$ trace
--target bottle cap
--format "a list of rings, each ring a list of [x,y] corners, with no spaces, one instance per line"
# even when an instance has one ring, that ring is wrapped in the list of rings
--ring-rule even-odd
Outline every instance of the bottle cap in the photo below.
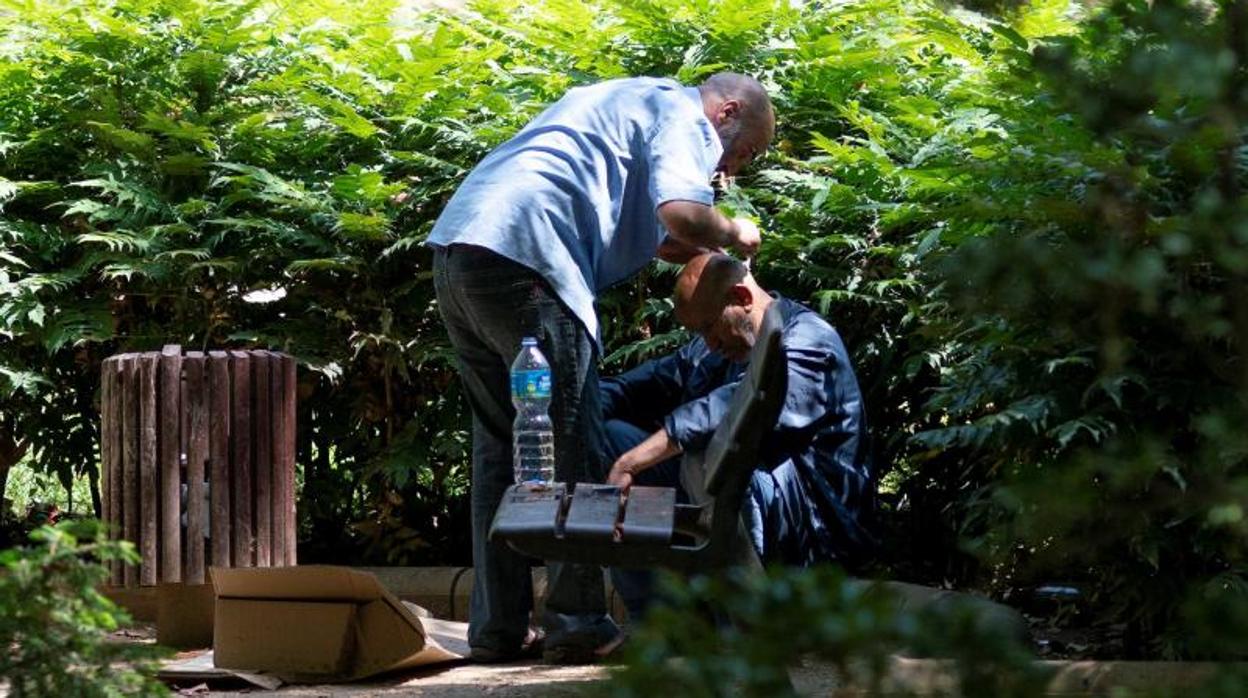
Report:
[[[536,346],[537,342],[536,338],[532,337],[523,337],[522,340],[522,346]]]

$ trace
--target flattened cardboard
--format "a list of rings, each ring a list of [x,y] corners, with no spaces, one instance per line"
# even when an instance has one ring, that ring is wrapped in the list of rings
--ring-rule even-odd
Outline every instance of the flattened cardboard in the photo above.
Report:
[[[393,670],[463,658],[428,637],[419,619],[369,574],[332,566],[236,569],[213,568],[213,581],[217,595],[214,634],[214,664],[222,668],[269,672],[291,681],[350,681]]]
[[[218,685],[238,681],[243,681],[255,687],[272,691],[282,686],[284,682],[275,676],[218,668],[214,666],[214,656],[211,649],[185,653],[163,662],[157,674],[157,678],[163,681],[175,683],[198,682]]]

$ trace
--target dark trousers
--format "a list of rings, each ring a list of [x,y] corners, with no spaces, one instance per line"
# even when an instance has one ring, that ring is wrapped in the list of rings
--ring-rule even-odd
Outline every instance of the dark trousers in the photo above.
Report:
[[[639,621],[655,600],[654,572],[649,569],[610,568],[612,584],[626,606],[631,623]],[[658,429],[659,425],[638,425],[624,419],[608,417],[604,425],[606,441],[604,453],[608,469],[619,456],[640,443]],[[634,477],[634,484],[643,486],[680,487],[681,457],[676,456],[653,466]],[[682,490],[678,489],[678,501],[683,503],[689,501]]]
[[[552,367],[552,414],[557,481],[601,481],[605,473],[601,457],[603,437],[595,348],[584,327],[554,294],[542,277],[524,266],[480,247],[454,245],[434,250],[434,279],[439,308],[458,360],[462,383],[473,415],[472,484],[471,500],[474,585],[470,602],[469,644],[506,653],[519,649],[527,631],[532,603],[530,561],[501,542],[489,542],[486,537],[503,493],[513,483],[512,428],[515,413],[510,394],[509,370],[525,336],[533,336]],[[550,644],[602,644],[617,632],[606,611],[601,567],[551,563],[547,564],[548,588],[543,619]]]

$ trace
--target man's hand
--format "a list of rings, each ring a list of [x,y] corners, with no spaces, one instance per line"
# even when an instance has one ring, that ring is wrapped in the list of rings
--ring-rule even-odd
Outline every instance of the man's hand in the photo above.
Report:
[[[758,236],[757,227],[747,221],[744,226],[738,223],[738,219],[731,219],[711,205],[693,201],[675,200],[663,203],[657,209],[658,217],[672,238],[688,247],[696,248],[717,249],[731,247],[738,249],[758,249]]]
[[[718,251],[712,248],[699,247],[686,244],[668,235],[659,246],[657,256],[666,262],[683,265],[696,256],[709,251]]]
[[[631,487],[634,476],[660,462],[681,453],[681,446],[669,437],[666,431],[660,428],[632,449],[620,455],[612,466],[605,483],[625,489]]]
[[[733,249],[746,258],[751,258],[756,255],[761,245],[761,234],[757,225],[749,219],[737,217],[732,219],[736,237],[732,244]]]
[[[633,474],[622,463],[622,459],[617,461],[612,467],[607,479],[607,484],[616,486],[622,490],[627,491],[631,486],[633,479]]]

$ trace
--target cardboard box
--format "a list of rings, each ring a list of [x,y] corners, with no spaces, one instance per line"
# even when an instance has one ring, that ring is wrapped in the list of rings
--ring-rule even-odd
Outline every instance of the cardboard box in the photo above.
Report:
[[[350,681],[389,671],[462,658],[430,638],[416,615],[382,587],[373,575],[333,566],[240,569],[212,568],[212,578],[216,593],[214,635],[215,667],[272,673],[292,682]]]
[[[214,604],[214,592],[211,584],[174,584],[161,584],[156,587],[157,599],[156,627],[158,644],[181,650],[211,647],[213,640]]]

